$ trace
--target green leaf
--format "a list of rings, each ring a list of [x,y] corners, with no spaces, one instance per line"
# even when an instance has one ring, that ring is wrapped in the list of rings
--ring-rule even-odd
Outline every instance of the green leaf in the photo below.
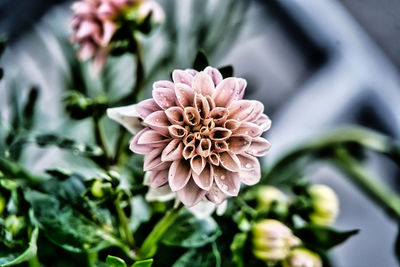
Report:
[[[125,261],[120,258],[114,256],[108,255],[106,259],[106,264],[110,267],[127,267]]]
[[[131,205],[132,213],[135,216],[131,216],[129,224],[130,228],[132,231],[136,231],[138,228],[142,223],[147,222],[151,219],[151,208],[147,201],[146,202],[142,195],[138,195],[134,197],[133,197],[131,201]]]
[[[215,267],[220,266],[220,256],[219,252],[216,248],[216,245],[211,248],[208,246],[205,247],[201,248],[193,248],[189,250],[185,253],[174,263],[172,267],[183,267],[192,266],[211,267]]]
[[[195,60],[193,64],[193,69],[200,71],[203,71],[208,65],[209,67],[209,63],[207,58],[203,51],[199,51],[196,56]]]
[[[148,259],[144,260],[137,261],[131,266],[134,267],[151,267],[153,263],[153,259]]]
[[[163,243],[168,246],[175,246],[188,248],[201,247],[216,240],[218,236],[222,234],[216,222],[212,218],[200,219],[195,218],[192,214],[184,213],[177,219],[172,231],[167,231],[162,240]]]
[[[37,244],[38,232],[39,232],[38,228],[35,228],[32,232],[29,243],[28,248],[22,253],[18,255],[19,254],[12,254],[4,257],[0,256],[0,265],[1,267],[12,266],[27,261],[36,256],[37,252]]]
[[[94,252],[112,246],[118,246],[124,249],[126,246],[111,233],[107,230],[101,225],[94,222],[80,213],[70,205],[61,201],[53,196],[28,189],[25,193],[25,198],[32,206],[35,218],[38,222],[40,227],[48,238],[52,242],[69,251],[76,252]]]
[[[318,249],[326,250],[330,249],[335,246],[336,246],[345,241],[350,237],[358,233],[360,230],[342,231],[338,231],[334,229],[329,227],[312,225],[309,225],[302,228],[296,229],[293,233],[298,237],[305,243],[308,248],[320,250]]]
[[[224,66],[220,68],[219,69],[219,70],[221,73],[223,77],[224,78],[233,77],[234,71],[233,66],[229,65],[228,66]]]
[[[233,259],[232,259],[235,264],[236,262],[237,267],[244,267],[245,265],[243,257],[244,251],[244,247],[246,243],[247,237],[247,233],[237,233],[234,237],[233,241],[230,248],[231,248],[232,254]]]

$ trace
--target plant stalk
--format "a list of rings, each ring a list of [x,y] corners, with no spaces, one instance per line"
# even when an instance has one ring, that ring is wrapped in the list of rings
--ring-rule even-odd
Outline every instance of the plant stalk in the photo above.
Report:
[[[101,147],[103,151],[104,155],[104,159],[107,166],[108,166],[109,160],[110,159],[109,154],[110,156],[108,149],[106,139],[103,131],[101,125],[100,121],[100,117],[95,116],[94,118],[93,116],[93,123],[95,138],[97,145]]]
[[[131,249],[134,249],[135,245],[135,243],[134,238],[129,229],[129,224],[128,220],[124,211],[121,207],[120,200],[120,194],[115,201],[114,202],[114,203],[118,216],[124,235],[125,239],[127,243]]]

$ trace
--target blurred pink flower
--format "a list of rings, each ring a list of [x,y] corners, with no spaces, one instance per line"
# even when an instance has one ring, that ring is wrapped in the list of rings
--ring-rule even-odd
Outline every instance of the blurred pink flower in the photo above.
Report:
[[[134,153],[145,154],[144,171],[151,171],[150,186],[154,188],[168,186],[186,206],[193,206],[205,197],[213,203],[220,204],[229,196],[236,196],[240,188],[240,184],[253,185],[257,183],[261,176],[259,162],[257,158],[266,154],[270,147],[269,142],[260,135],[270,128],[271,122],[267,115],[263,114],[264,107],[260,101],[242,99],[247,84],[244,79],[231,77],[224,79],[218,70],[208,66],[204,71],[200,72],[193,70],[175,70],[172,75],[173,81],[159,81],[154,83],[152,94],[153,98],[145,100],[135,105],[129,106],[129,113],[126,107],[110,109],[108,113],[109,117],[118,121],[130,130],[137,129],[138,124],[137,115],[143,122],[144,127],[131,141],[130,148]]]

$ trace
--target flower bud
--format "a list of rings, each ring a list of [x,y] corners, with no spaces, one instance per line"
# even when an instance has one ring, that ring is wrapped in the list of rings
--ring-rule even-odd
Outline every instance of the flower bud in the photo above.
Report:
[[[290,253],[288,257],[283,261],[282,266],[285,267],[322,267],[322,263],[321,259],[318,254],[304,248],[294,248]]]
[[[97,180],[95,180],[92,185],[91,188],[91,192],[94,197],[99,198],[103,197],[104,194],[103,189],[103,185],[101,181]]]
[[[253,254],[258,258],[266,262],[276,261],[285,259],[288,255],[290,251],[291,247],[298,245],[301,241],[296,237],[295,237],[290,229],[279,221],[271,219],[264,219],[256,224],[253,228],[252,232],[253,234]]]
[[[275,187],[271,186],[260,186],[257,193],[257,200],[258,204],[257,208],[261,210],[269,210],[273,204],[274,203],[276,203],[276,210],[283,212],[287,211],[289,199],[288,198],[284,193]]]
[[[13,215],[8,216],[5,220],[4,223],[6,230],[12,234],[13,235],[17,235],[25,225],[25,220],[23,216],[17,216],[13,214]]]
[[[314,185],[310,187],[309,192],[313,205],[313,211],[310,215],[310,219],[312,223],[320,225],[330,225],[334,223],[338,214],[339,210],[339,202],[338,198],[336,194],[330,187],[323,185]]]

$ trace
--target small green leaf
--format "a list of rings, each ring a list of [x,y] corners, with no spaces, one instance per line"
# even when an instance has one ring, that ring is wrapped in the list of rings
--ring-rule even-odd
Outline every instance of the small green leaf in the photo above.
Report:
[[[244,267],[245,265],[243,257],[244,251],[244,247],[246,243],[247,237],[247,233],[239,233],[235,235],[232,243],[230,249],[231,247],[232,255],[233,259],[232,259],[235,264],[236,262],[237,267]]]
[[[165,245],[172,246],[184,247],[186,248],[201,247],[216,240],[218,236],[222,234],[216,222],[212,218],[200,219],[195,218],[193,215],[187,213],[182,215],[175,221],[177,222],[174,226],[174,231],[168,231],[163,237],[162,241]]]
[[[125,261],[120,258],[114,256],[108,255],[106,259],[106,264],[110,267],[127,267]]]
[[[209,63],[207,58],[203,51],[199,51],[196,56],[195,60],[193,64],[193,69],[197,70],[198,71],[203,71],[208,65],[209,67]]]
[[[4,257],[0,256],[0,266],[3,267],[16,265],[21,263],[27,261],[36,256],[37,252],[37,244],[38,232],[39,232],[38,228],[35,228],[32,232],[29,243],[28,248],[22,253],[18,255],[19,254],[12,254]]]
[[[153,259],[148,259],[144,260],[137,261],[131,266],[134,267],[151,267],[153,263]]]
[[[223,77],[224,78],[233,77],[234,71],[233,66],[229,65],[228,66],[224,66],[220,68],[219,69],[219,70],[221,73]]]
[[[332,248],[332,247],[336,246],[345,241],[350,237],[358,233],[360,230],[342,231],[338,231],[334,229],[329,227],[312,225],[309,225],[302,228],[296,229],[293,233],[298,237],[305,243],[307,247],[317,249],[327,250]]]
[[[209,267],[213,267],[220,266],[219,259],[220,256],[218,251],[217,254],[213,249],[208,246],[207,246],[203,248],[193,248],[189,250],[185,253],[174,263],[172,267],[181,267],[194,266]]]

